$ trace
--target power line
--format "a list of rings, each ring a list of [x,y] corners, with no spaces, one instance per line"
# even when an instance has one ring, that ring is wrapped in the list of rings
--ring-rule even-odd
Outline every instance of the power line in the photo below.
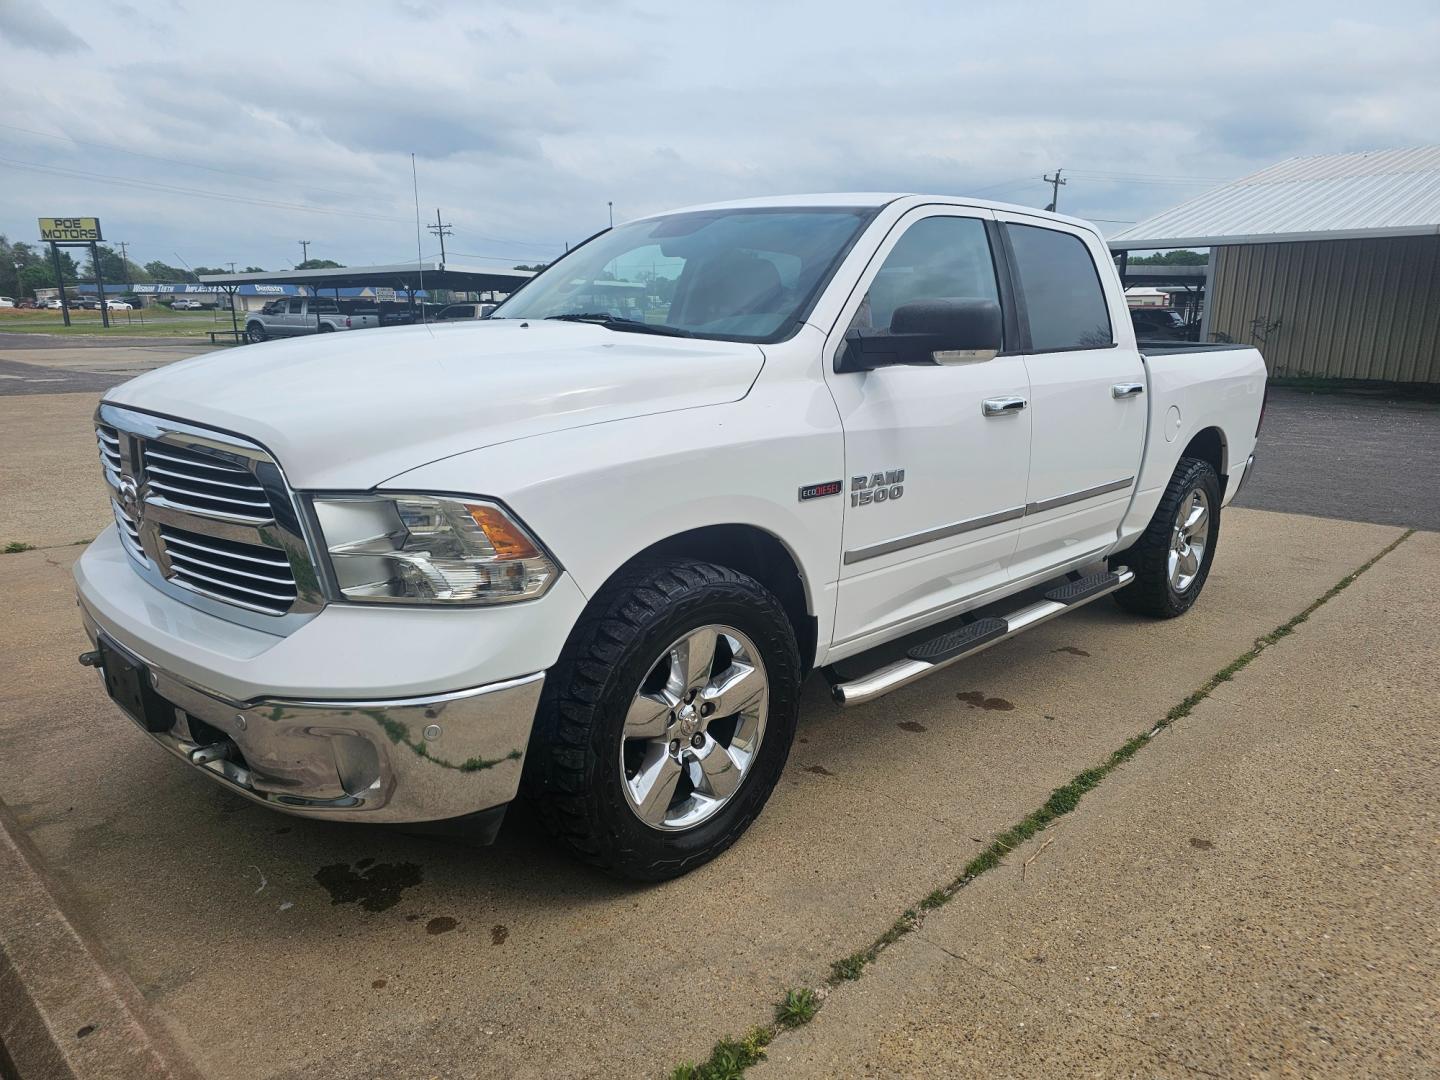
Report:
[[[113,184],[148,190],[152,190],[245,204],[387,222],[406,223],[404,219],[337,208],[330,208],[223,193],[116,176],[112,174],[98,173],[0,157],[0,165],[33,171],[89,180],[103,180]]]
[[[453,234],[453,228],[447,223],[442,222],[439,208],[436,208],[436,225],[426,227],[427,231],[438,237],[440,246],[440,261],[443,265],[445,261],[445,237]]]
[[[140,152],[112,144],[82,140],[66,135],[38,131],[13,125],[0,123],[0,128],[71,143],[78,146],[90,146],[136,157],[203,170],[225,175],[231,175],[257,181],[290,187],[294,185],[289,181],[207,165],[197,162]],[[333,189],[311,188],[311,190],[326,194],[338,195],[345,198],[364,198],[363,194],[342,192]]]
[[[1042,175],[1042,181],[1052,184],[1052,199],[1050,203],[1046,208],[1048,211],[1056,212],[1058,207],[1058,187],[1065,185],[1069,182],[1061,177],[1061,169],[1057,168],[1053,177],[1046,175]]]
[[[302,203],[293,203],[169,184],[8,158],[0,156],[0,166],[87,180],[99,180],[143,190],[151,190],[243,204],[399,224],[410,224],[409,220],[390,216]],[[559,242],[527,241],[485,236],[478,236],[474,238],[490,243],[538,248],[553,250]]]

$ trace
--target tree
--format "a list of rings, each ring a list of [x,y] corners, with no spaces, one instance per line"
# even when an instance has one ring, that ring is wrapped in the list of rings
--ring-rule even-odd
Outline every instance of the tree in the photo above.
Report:
[[[266,272],[263,267],[253,266],[247,266],[243,268],[243,272],[248,274],[251,273],[262,273]]]
[[[1208,263],[1208,255],[1185,249],[1179,249],[1166,252],[1158,252],[1147,256],[1128,259],[1128,265],[1204,265]]]
[[[322,259],[309,259],[296,266],[295,270],[313,270],[324,269],[343,268],[344,264],[332,260]]]
[[[195,283],[197,279],[195,274],[188,270],[177,268],[157,260],[145,264],[144,269],[154,281],[174,283]]]
[[[100,266],[106,284],[127,284],[138,281],[145,282],[151,279],[144,270],[128,260],[122,260],[121,256],[107,245],[97,245],[100,256]],[[93,261],[87,256],[84,273],[89,281],[94,279]]]
[[[542,263],[538,263],[533,265],[520,264],[513,267],[513,269],[523,271],[532,271],[537,273],[546,269],[548,264]]]
[[[38,288],[52,288],[56,286],[53,267],[48,252],[25,242],[10,242],[0,234],[0,294],[15,296],[31,293]],[[77,266],[69,251],[60,250],[60,261],[66,285],[71,285],[80,280]]]

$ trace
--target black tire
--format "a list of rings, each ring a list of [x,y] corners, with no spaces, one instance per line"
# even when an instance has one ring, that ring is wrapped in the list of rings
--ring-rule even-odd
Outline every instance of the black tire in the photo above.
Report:
[[[527,756],[524,790],[545,827],[583,860],[619,877],[658,882],[678,876],[718,856],[739,838],[763,808],[786,762],[796,726],[801,670],[795,634],[781,604],[763,585],[733,569],[685,558],[641,565],[604,587],[574,628],[560,659],[547,676]],[[714,623],[733,627],[749,638],[762,658],[769,687],[768,712],[756,755],[733,796],[712,816],[686,830],[660,831],[643,823],[626,799],[621,761],[622,725],[635,693],[670,645],[692,629]]]
[[[253,344],[265,342],[268,336],[264,327],[258,323],[251,323],[246,325],[245,334],[246,341]]]
[[[1129,612],[1160,618],[1174,618],[1186,612],[1193,605],[1204,586],[1215,554],[1220,522],[1221,483],[1214,467],[1203,459],[1185,457],[1179,462],[1147,528],[1130,548],[1110,558],[1111,567],[1128,566],[1135,574],[1135,581],[1113,594],[1120,607]],[[1196,490],[1202,491],[1208,503],[1208,521],[1205,548],[1193,580],[1181,591],[1171,581],[1168,562],[1176,519],[1180,509]]]
[[[321,324],[319,331],[321,333],[325,333],[334,332],[335,328],[334,326],[327,324]]]

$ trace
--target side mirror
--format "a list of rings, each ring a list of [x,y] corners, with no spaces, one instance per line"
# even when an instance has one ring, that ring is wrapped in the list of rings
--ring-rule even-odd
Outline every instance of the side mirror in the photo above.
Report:
[[[950,365],[988,361],[997,355],[1001,346],[1003,322],[999,305],[994,300],[966,298],[917,301],[895,308],[889,330],[851,328],[846,332],[844,344],[836,361],[837,373],[866,371],[885,366],[914,365]]]

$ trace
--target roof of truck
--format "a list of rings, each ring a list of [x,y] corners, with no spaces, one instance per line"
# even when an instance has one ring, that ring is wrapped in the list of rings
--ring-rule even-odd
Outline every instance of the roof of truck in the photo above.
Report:
[[[881,207],[900,200],[915,200],[921,203],[930,202],[1012,212],[1059,221],[1097,231],[1093,223],[1086,220],[1022,205],[999,202],[956,194],[947,195],[906,192],[832,192],[766,196],[683,207],[643,216],[658,217],[666,214],[727,209],[804,207],[809,208],[838,207]]]

